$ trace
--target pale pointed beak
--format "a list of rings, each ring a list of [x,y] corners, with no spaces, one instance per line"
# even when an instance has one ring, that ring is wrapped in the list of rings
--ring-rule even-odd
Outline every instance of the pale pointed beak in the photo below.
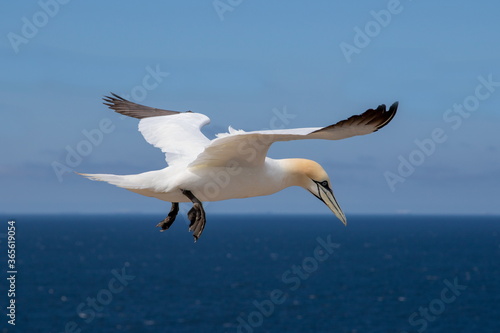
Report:
[[[316,184],[317,190],[317,194],[312,191],[310,192],[312,193],[327,205],[340,221],[345,225],[347,224],[346,218],[335,197],[332,190],[330,188],[326,188],[317,183]]]

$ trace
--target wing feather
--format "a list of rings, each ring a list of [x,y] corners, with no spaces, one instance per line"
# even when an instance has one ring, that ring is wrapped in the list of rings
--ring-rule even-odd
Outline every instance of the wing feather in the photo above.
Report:
[[[254,166],[262,164],[266,157],[268,149],[272,143],[280,141],[311,139],[339,140],[355,136],[368,134],[376,131],[387,125],[393,118],[397,111],[398,106],[398,102],[394,102],[388,111],[385,105],[381,105],[375,109],[369,109],[362,114],[353,116],[329,126],[320,128],[306,128],[271,130],[247,132],[243,133],[239,131],[233,134],[228,134],[222,135],[218,138],[211,141],[204,150],[189,166],[194,167],[205,165],[224,167],[245,166]]]
[[[321,133],[321,138],[333,140],[347,138],[352,136],[368,134],[377,131],[382,128],[390,122],[396,114],[398,106],[398,102],[394,102],[387,112],[385,104],[380,105],[377,109],[370,109],[360,115],[355,115],[337,123],[320,129],[314,132],[318,134]]]
[[[199,113],[194,113],[190,111],[182,112],[153,108],[134,103],[123,98],[111,92],[112,96],[104,97],[105,104],[118,113],[135,118],[140,119],[138,128],[148,143],[162,150],[165,154],[165,158],[168,164],[183,163],[187,164],[193,161],[204,149],[211,141],[201,132],[201,128],[211,121],[208,117]]]
[[[102,103],[106,105],[111,109],[118,113],[139,119],[145,119],[143,118],[162,116],[178,114],[183,112],[154,108],[138,104],[127,100],[113,93],[110,94],[113,96],[106,96],[102,99],[106,102]]]

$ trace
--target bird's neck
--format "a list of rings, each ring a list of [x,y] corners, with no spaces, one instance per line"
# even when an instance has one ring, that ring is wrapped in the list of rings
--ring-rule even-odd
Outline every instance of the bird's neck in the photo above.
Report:
[[[290,159],[286,159],[276,160],[278,166],[282,175],[282,181],[285,187],[298,186],[305,187],[307,177],[305,177],[305,172],[311,163],[316,163],[310,160],[297,158],[292,158]]]

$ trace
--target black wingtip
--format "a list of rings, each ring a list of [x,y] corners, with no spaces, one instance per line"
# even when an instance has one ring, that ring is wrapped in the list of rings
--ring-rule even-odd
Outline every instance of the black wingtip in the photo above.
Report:
[[[396,113],[399,105],[399,101],[395,101],[397,102],[394,102],[391,106],[389,110],[390,113]]]
[[[111,94],[112,95],[117,99],[124,101],[128,101],[127,100],[116,94],[112,92],[110,92]]]
[[[386,104],[382,104],[377,107],[376,111],[383,112],[394,113],[397,111],[399,103],[400,102],[396,101],[390,107],[388,111],[386,108]]]
[[[127,100],[116,94],[112,92],[109,94],[113,96],[109,96],[105,95],[103,97],[104,102],[102,103],[104,104],[111,108],[111,106],[115,104],[118,101],[127,101]]]
[[[181,113],[178,111],[166,110],[154,108],[138,104],[130,101],[110,91],[110,95],[103,96],[103,104],[109,108],[120,114],[135,118],[140,119],[151,117],[163,116],[176,114]]]
[[[377,129],[378,130],[382,128],[388,124],[394,117],[397,111],[399,104],[399,102],[397,101],[390,106],[389,110],[386,111],[386,108],[384,104],[381,106],[383,106],[383,110],[382,110],[387,116],[386,120],[382,123],[381,123]]]
[[[384,104],[382,104],[378,106],[376,110],[376,111],[381,112],[385,112],[386,110],[386,105]]]

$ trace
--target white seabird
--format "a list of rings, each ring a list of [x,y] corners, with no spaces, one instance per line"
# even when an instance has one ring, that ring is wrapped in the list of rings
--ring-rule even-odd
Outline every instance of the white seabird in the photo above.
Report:
[[[346,218],[335,198],[328,175],[322,167],[314,161],[305,159],[272,159],[265,155],[273,142],[308,139],[336,140],[375,132],[389,123],[396,113],[398,106],[396,101],[387,112],[385,104],[326,127],[269,130],[246,132],[229,128],[229,132],[220,134],[213,140],[208,139],[201,131],[202,127],[211,121],[208,117],[200,113],[172,111],[148,107],[131,102],[117,95],[113,94],[104,98],[105,104],[118,113],[139,119],[139,129],[146,141],[164,152],[168,168],[131,175],[97,174],[80,174],[93,180],[104,181],[142,195],[173,203],[167,217],[157,225],[164,230],[168,229],[174,221],[179,210],[179,202],[192,202],[193,206],[187,215],[190,221],[189,231],[193,231],[195,242],[199,238],[205,226],[205,213],[202,202],[270,195],[291,186],[301,186],[326,204],[341,221],[346,225]]]

